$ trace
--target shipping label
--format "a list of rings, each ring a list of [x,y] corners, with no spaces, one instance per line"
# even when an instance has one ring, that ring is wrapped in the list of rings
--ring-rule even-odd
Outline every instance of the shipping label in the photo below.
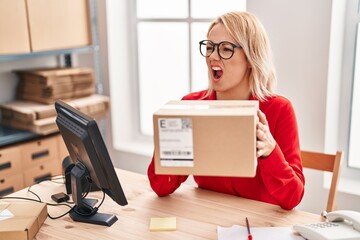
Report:
[[[159,136],[160,158],[160,166],[177,167],[193,167],[194,165],[193,152],[194,154],[193,145],[193,139],[192,118],[159,118],[158,121]]]

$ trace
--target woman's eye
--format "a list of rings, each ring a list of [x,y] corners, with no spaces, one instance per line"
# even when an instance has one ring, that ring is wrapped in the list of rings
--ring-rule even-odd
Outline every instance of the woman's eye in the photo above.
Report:
[[[225,52],[232,52],[232,48],[228,47],[224,47],[223,50]]]
[[[208,51],[212,51],[213,47],[214,46],[207,46],[206,49]]]

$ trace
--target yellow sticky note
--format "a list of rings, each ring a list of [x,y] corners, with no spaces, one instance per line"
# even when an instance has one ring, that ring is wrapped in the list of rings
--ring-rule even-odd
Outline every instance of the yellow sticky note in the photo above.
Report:
[[[150,219],[150,225],[149,230],[152,231],[171,231],[176,230],[176,217],[160,217],[162,218],[156,217],[154,217]]]

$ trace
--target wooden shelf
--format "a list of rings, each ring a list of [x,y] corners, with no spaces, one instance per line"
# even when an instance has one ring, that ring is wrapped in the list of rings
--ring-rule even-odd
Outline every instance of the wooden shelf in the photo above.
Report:
[[[29,58],[40,57],[50,56],[63,55],[91,52],[97,51],[100,48],[96,45],[92,45],[90,46],[75,48],[57,50],[45,51],[29,53],[19,54],[4,55],[0,55],[0,61],[4,61],[17,60]]]

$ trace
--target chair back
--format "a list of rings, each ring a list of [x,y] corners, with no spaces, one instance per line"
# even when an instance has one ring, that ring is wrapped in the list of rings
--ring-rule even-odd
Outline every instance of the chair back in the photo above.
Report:
[[[332,172],[332,177],[327,204],[326,211],[330,212],[335,210],[336,198],[338,182],[339,178],[340,168],[343,156],[343,151],[337,151],[336,154],[328,154],[316,152],[306,151],[302,150],[301,153],[302,164],[304,168],[307,168],[321,171]]]

